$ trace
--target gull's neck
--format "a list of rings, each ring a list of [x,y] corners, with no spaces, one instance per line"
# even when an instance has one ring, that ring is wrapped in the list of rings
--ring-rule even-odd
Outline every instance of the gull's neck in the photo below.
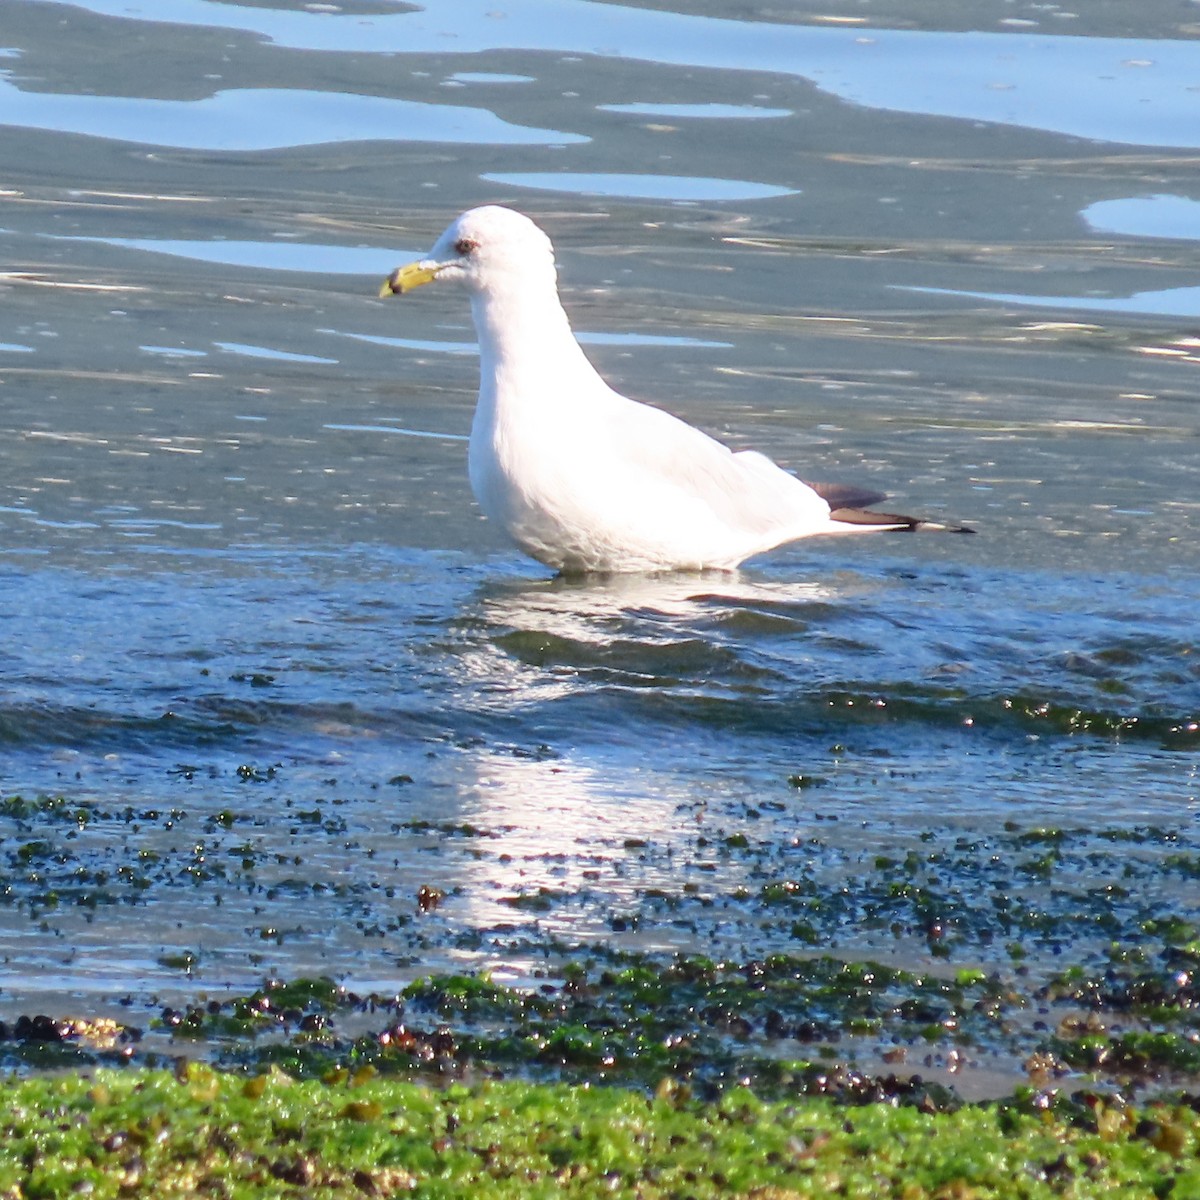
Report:
[[[543,400],[560,404],[569,399],[573,390],[568,384],[599,379],[574,337],[551,274],[548,279],[528,278],[495,281],[471,297],[472,313],[480,347],[480,404],[497,405]]]

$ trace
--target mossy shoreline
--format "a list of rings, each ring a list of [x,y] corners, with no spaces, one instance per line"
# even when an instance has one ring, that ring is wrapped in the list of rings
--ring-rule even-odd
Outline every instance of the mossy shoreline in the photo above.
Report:
[[[327,978],[268,983],[251,994],[163,1009],[146,1030],[104,1020],[27,1018],[1,1030],[0,1056],[16,1072],[0,1083],[0,1198],[184,1196],[261,1197],[412,1195],[422,1197],[628,1196],[645,1198],[882,1196],[938,1200],[1101,1195],[1200,1196],[1200,1096],[1169,1085],[1166,1064],[1155,1072],[1157,1093],[1144,1092],[1151,1048],[1135,1072],[1104,1040],[1098,1021],[1083,1025],[1077,1044],[1091,1047],[1093,1067],[1112,1056],[1110,1072],[1094,1070],[1087,1090],[1054,1087],[1055,1074],[1078,1081],[1061,1059],[1030,1060],[1030,1080],[1002,1099],[965,1104],[953,1089],[901,1069],[879,1074],[848,1068],[818,1036],[834,1037],[835,1011],[850,1029],[868,1011],[888,1013],[888,1028],[917,1042],[959,1028],[959,1017],[997,1005],[995,980],[972,970],[935,978],[869,964],[779,958],[746,964],[720,964],[701,959],[615,961],[591,978],[578,967],[557,987],[529,990],[501,987],[485,975],[422,977],[395,997],[356,995]],[[800,995],[809,1014],[826,1011],[828,1025],[793,1021]],[[771,1039],[811,1053],[787,1058]],[[1175,1080],[1187,1079],[1190,1062],[1176,1061]]]
[[[857,845],[858,835],[798,841],[764,836],[774,811],[763,807],[728,834],[696,833],[690,861],[680,866],[665,841],[627,838],[611,852],[615,880],[659,865],[676,884],[603,890],[591,866],[582,888],[525,882],[544,856],[520,860],[518,887],[494,881],[512,866],[478,827],[402,825],[394,861],[417,839],[422,871],[401,887],[345,878],[329,865],[301,887],[297,854],[275,867],[234,830],[239,818],[221,811],[199,841],[179,840],[197,820],[180,811],[110,814],[52,798],[3,803],[6,908],[28,916],[25,961],[54,966],[27,938],[119,939],[151,904],[167,906],[155,962],[138,992],[16,991],[17,973],[4,983],[0,1047],[0,1200],[58,1196],[560,1196],[703,1197],[898,1196],[905,1200],[1098,1195],[1200,1196],[1197,1113],[1200,1109],[1200,922],[1190,888],[1197,858],[1191,828],[1119,827],[1086,830],[1008,825],[982,838],[936,830]],[[183,918],[212,907],[208,930],[289,917],[255,942],[281,951],[317,938],[312,912],[332,897],[359,915],[338,911],[337,979],[271,971],[260,953],[237,958]],[[318,841],[346,842],[345,824],[301,816]],[[477,855],[487,877],[455,885],[454,862]],[[388,959],[374,988],[355,991],[353,970]],[[235,957],[240,985],[218,982]]]
[[[370,1068],[332,1073],[324,1080],[298,1080],[276,1069],[250,1076],[191,1062],[172,1071],[144,1069],[10,1079],[0,1084],[0,1195],[14,1198],[180,1196],[277,1197],[321,1196],[518,1197],[527,1200],[553,1196],[722,1197],[786,1200],[791,1197],[1026,1198],[1103,1195],[1192,1196],[1200,1193],[1197,1108],[1181,1101],[1136,1108],[1094,1099],[1039,1107],[1010,1102],[965,1106],[949,1114],[876,1104],[848,1110],[826,1099],[764,1102],[747,1089],[735,1087],[708,1104],[664,1083],[653,1096],[634,1089],[506,1082],[433,1086],[381,1077]]]

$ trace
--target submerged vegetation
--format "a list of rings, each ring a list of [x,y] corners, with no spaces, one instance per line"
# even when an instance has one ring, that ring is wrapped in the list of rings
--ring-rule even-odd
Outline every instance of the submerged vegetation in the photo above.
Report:
[[[0,1062],[17,1066],[158,1063],[182,1052],[245,1070],[273,1062],[306,1077],[350,1056],[390,1071],[429,1062],[573,1082],[603,1080],[646,1089],[668,1074],[707,1095],[746,1081],[766,1097],[808,1092],[871,1095],[879,1078],[924,1079],[916,1094],[950,1088],[969,1099],[1003,1094],[1018,1086],[1187,1087],[1200,1070],[1200,910],[1193,897],[1198,858],[1189,826],[1129,825],[1089,829],[1009,823],[987,835],[945,829],[895,837],[811,807],[827,790],[815,775],[796,775],[790,787],[797,809],[773,798],[694,823],[686,842],[623,834],[572,859],[557,853],[513,861],[506,830],[378,806],[326,802],[198,812],[16,796],[0,800],[0,908],[27,921],[29,946],[119,945],[127,929],[140,936],[139,912],[154,904],[162,936],[182,936],[150,952],[162,994],[117,996],[100,1011],[21,1012],[11,990],[0,1023]],[[396,979],[389,994],[272,970],[273,950],[322,946],[323,930],[335,931],[340,962],[361,949],[366,977]],[[118,1030],[107,1043],[90,1035],[100,1016]],[[229,964],[258,988],[220,983]],[[212,946],[231,936],[233,952],[217,958]]]
[[[560,981],[529,989],[504,987],[482,974],[421,976],[396,996],[357,995],[327,979],[274,980],[247,995],[163,1007],[143,1030],[114,1021],[25,1017],[1,1030],[0,1053],[25,1071],[0,1084],[0,1197],[273,1196],[628,1196],[640,1198],[894,1196],[909,1200],[973,1200],[1121,1194],[1189,1196],[1200,1190],[1200,1097],[1182,1085],[1197,1076],[1196,1005],[1190,979],[1116,961],[1101,977],[1069,970],[1041,989],[1041,1001],[1083,1006],[1053,1027],[1020,1017],[1033,1000],[980,970],[927,975],[877,964],[782,956],[740,964],[678,957],[671,961],[594,951],[592,970],[574,964]],[[912,1066],[932,1062],[945,1080],[978,1064],[981,1047],[1006,1040],[1035,1047],[1024,1063],[1027,1080],[1001,1099],[967,1104],[951,1085],[926,1079]],[[888,1040],[874,1071],[846,1066],[846,1051]],[[1138,1029],[1105,1025],[1117,1011]],[[1090,1071],[1088,1088],[1059,1086]],[[74,1069],[28,1076],[29,1067]]]
[[[555,982],[546,978],[536,987],[504,987],[485,974],[422,976],[394,995],[357,994],[329,979],[271,980],[251,993],[163,1006],[142,1027],[110,1018],[21,1016],[11,1024],[0,1022],[0,1061],[19,1068],[171,1064],[183,1056],[242,1072],[278,1067],[298,1078],[322,1078],[330,1071],[368,1067],[385,1075],[442,1080],[519,1077],[536,1081],[618,1085],[650,1092],[667,1077],[700,1098],[714,1100],[732,1087],[749,1086],[766,1099],[824,1096],[852,1105],[880,1100],[949,1112],[974,1095],[986,1094],[975,1081],[981,1073],[994,1093],[1029,1085],[1050,1095],[1085,1083],[1099,1094],[1155,1096],[1191,1086],[1200,1072],[1200,1007],[1191,970],[1179,966],[1179,947],[1168,947],[1151,963],[1141,954],[1116,957],[1102,973],[1072,967],[1034,988],[975,969],[920,973],[876,963],[778,955],[739,964],[678,955],[671,960],[593,948],[586,967],[575,960]]]
[[[1,1085],[0,1197],[313,1195],[742,1197],[896,1196],[904,1199],[1199,1194],[1200,913],[1190,895],[1198,864],[1189,830],[1146,825],[1088,829],[1010,823],[985,837],[937,830],[903,840],[839,838],[837,816],[807,813],[829,836],[778,839],[779,804],[748,805],[739,822],[697,824],[686,859],[650,836],[624,836],[604,851],[632,883],[619,897],[555,881],[555,872],[534,873],[465,914],[463,887],[438,870],[466,855],[505,876],[504,832],[468,822],[389,817],[395,857],[419,847],[428,872],[402,889],[377,884],[371,850],[362,879],[307,868],[323,842],[351,848],[371,830],[350,824],[335,802],[284,812],[292,854],[268,853],[247,814],[230,806],[200,818],[184,809],[111,809],[49,797],[0,802],[0,904],[44,938],[89,928],[97,913],[134,913],[150,902],[237,906],[252,941],[273,947],[306,937],[312,911],[342,914],[341,933],[393,953],[395,989],[354,991],[353,980],[264,974],[258,987],[219,986],[206,939],[186,937],[157,951],[158,976],[179,981],[161,994],[115,996],[98,1011],[15,1012],[9,1001],[0,1026],[0,1063],[15,1073]],[[819,776],[797,774],[790,787],[806,799],[824,790]],[[267,770],[251,769],[248,786],[273,786]],[[693,949],[662,949],[664,932]]]

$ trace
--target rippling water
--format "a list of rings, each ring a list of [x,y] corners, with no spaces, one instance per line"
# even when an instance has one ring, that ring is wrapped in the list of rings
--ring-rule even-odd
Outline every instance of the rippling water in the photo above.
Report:
[[[1079,828],[1166,823],[1194,847],[1200,775],[1198,284],[1200,95],[1194,27],[1039,5],[965,5],[934,28],[926,6],[895,0],[829,19],[696,3],[672,11],[594,3],[262,3],[9,0],[0,37],[0,389],[1,787],[6,795],[63,795],[85,815],[53,828],[5,816],[4,993],[104,993],[172,987],[171,952],[188,949],[211,987],[321,970],[366,984],[452,960],[512,963],[520,936],[617,940],[610,911],[698,877],[733,894],[748,868],[707,853],[713,838],[748,828],[787,854],[826,855],[832,879],[878,848],[933,834],[1051,821]],[[373,299],[378,278],[428,245],[457,210],[493,200],[524,208],[555,237],[566,303],[594,361],[617,386],[814,477],[877,485],[906,509],[974,524],[978,537],[883,537],[787,547],[730,576],[562,583],[513,553],[472,508],[464,456],[476,378],[473,336],[462,298],[432,293],[389,305]],[[637,945],[778,948],[771,933],[643,921]],[[435,930],[411,926],[412,895],[426,881],[450,891]],[[516,915],[505,900],[542,887],[574,899],[540,919]]]

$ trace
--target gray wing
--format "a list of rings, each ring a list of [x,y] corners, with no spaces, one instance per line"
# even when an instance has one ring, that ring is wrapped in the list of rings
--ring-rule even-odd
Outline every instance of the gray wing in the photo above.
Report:
[[[817,494],[829,504],[831,510],[842,509],[855,509],[866,508],[883,501],[887,498],[887,494],[847,484],[805,481]]]
[[[709,435],[668,412],[613,393],[608,415],[611,431],[615,433],[630,464],[674,488],[703,500],[718,518],[745,529],[764,531],[779,528],[800,517],[810,520],[824,519],[825,507],[809,486],[754,450],[735,452]]]

